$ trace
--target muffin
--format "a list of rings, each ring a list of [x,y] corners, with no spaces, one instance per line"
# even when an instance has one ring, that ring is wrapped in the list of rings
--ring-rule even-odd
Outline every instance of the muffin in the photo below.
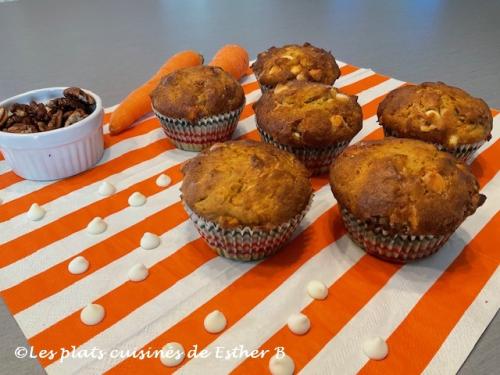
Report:
[[[486,141],[490,139],[493,121],[491,112],[487,104],[481,99],[473,97],[461,89],[447,85],[441,82],[426,82],[419,85],[411,85],[398,88],[389,93],[385,99],[379,105],[377,114],[380,125],[383,126],[386,136],[390,136],[419,139],[434,144],[439,148],[452,154],[463,161],[467,161],[474,152]]]
[[[418,140],[390,138],[379,140],[359,143],[348,148],[337,158],[330,171],[330,182],[333,193],[338,202],[345,225],[352,239],[368,253],[383,259],[396,262],[405,262],[427,256],[437,251],[448,239],[462,222],[482,205],[486,197],[479,193],[478,182],[467,166],[448,153],[440,151],[433,145]]]
[[[153,91],[151,97],[153,110],[159,119],[167,136],[178,148],[189,151],[199,151],[215,143],[224,141],[230,138],[236,127],[242,110],[245,104],[245,96],[242,86],[230,75],[218,67],[202,66],[197,66],[178,70],[164,77]]]
[[[340,70],[333,55],[325,50],[314,46],[308,43],[302,45],[292,44],[281,47],[272,47],[266,51],[258,54],[257,59],[252,66],[253,71],[263,92],[273,88],[278,84],[293,80],[301,80],[317,82],[332,85],[340,75]]]
[[[256,115],[257,128],[263,140],[279,148],[295,154],[313,174],[319,174],[327,172],[332,161],[348,144],[351,140],[362,128],[362,111],[357,101],[357,97],[344,94],[339,92],[334,88],[324,84],[296,80],[279,85],[273,90],[264,93],[258,101],[253,105]]]
[[[273,254],[289,239],[307,211],[312,197],[312,190],[308,171],[294,156],[265,143],[242,140],[223,143],[214,145],[186,163],[182,169],[184,179],[181,187],[182,199],[185,208],[200,234],[219,255],[232,259],[245,260],[255,260]]]

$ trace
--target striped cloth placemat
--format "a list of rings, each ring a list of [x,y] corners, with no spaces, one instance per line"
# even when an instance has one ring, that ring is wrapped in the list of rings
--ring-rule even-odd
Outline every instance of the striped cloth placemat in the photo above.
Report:
[[[118,136],[109,136],[108,126],[104,124],[105,152],[99,164],[90,171],[67,179],[49,182],[26,181],[13,174],[4,160],[0,162],[0,293],[48,374],[94,373],[130,374],[179,372],[188,374],[213,373],[261,374],[267,372],[268,362],[276,347],[282,347],[295,361],[296,371],[307,374],[396,373],[455,374],[500,306],[500,282],[498,240],[500,225],[500,178],[497,174],[500,163],[500,116],[494,111],[493,137],[477,153],[471,167],[488,199],[477,212],[466,220],[441,251],[427,259],[407,265],[385,263],[365,254],[348,239],[326,177],[313,178],[315,197],[311,208],[292,241],[276,255],[258,262],[235,262],[216,256],[199,236],[179,201],[180,165],[194,154],[175,149],[165,137],[156,118],[148,116],[132,129]],[[364,117],[363,129],[354,140],[381,138],[383,134],[376,122],[376,109],[384,95],[404,82],[341,62],[342,77],[334,84],[346,93],[358,95]],[[209,358],[189,357],[177,368],[165,368],[157,358],[133,358],[155,351],[171,340],[181,343],[187,351],[208,349]],[[247,103],[234,137],[259,140],[251,105],[261,94],[253,74],[243,79]],[[389,355],[384,361],[370,361],[361,350],[363,341],[373,335],[388,339]],[[107,314],[100,324],[88,327],[80,322],[80,310],[91,301],[103,305]],[[208,334],[203,327],[204,316],[216,309],[222,311],[228,319],[228,327],[220,335]],[[288,315],[302,311],[311,319],[312,329],[304,336],[293,335],[286,326]],[[305,292],[305,286],[311,279],[320,279],[329,286],[329,297],[322,301],[312,300]],[[90,260],[90,269],[82,275],[69,274],[67,263],[78,254]],[[138,283],[128,281],[127,270],[140,261],[150,269],[149,278]],[[139,241],[146,230],[160,235],[163,242],[159,248],[147,251],[140,248]],[[85,234],[86,225],[98,215],[108,223],[108,230],[97,236]],[[40,222],[29,222],[24,214],[35,201],[48,211]],[[271,350],[264,358],[251,359],[229,351],[233,348]],[[127,198],[136,190],[149,198],[143,207],[128,207]],[[104,179],[117,187],[117,193],[109,197],[101,197],[96,191]],[[168,173],[173,183],[167,188],[158,187],[154,182],[160,173]]]

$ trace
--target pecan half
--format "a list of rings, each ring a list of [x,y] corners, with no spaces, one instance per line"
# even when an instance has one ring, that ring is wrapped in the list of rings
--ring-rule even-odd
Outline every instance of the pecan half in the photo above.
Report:
[[[38,128],[34,125],[32,124],[16,123],[12,125],[5,129],[5,131],[13,133],[19,133],[23,134],[30,133],[34,133],[38,132]]]
[[[65,127],[69,126],[77,122],[82,120],[86,117],[89,116],[81,109],[77,109],[69,115],[64,124]]]
[[[88,94],[81,89],[76,87],[69,87],[62,92],[65,97],[81,101],[81,102],[90,107],[92,107],[95,105],[95,101],[93,97]]]
[[[62,124],[62,117],[63,113],[62,110],[59,110],[53,114],[51,119],[47,125],[49,129],[50,130],[60,128]]]
[[[9,117],[9,114],[7,109],[3,107],[0,107],[0,128],[2,128],[7,121]]]

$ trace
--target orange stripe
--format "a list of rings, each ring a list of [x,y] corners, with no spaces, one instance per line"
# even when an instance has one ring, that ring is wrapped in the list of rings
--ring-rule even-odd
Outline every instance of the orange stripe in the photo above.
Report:
[[[52,342],[56,345],[63,346],[67,343],[59,340],[71,340],[71,345],[76,345],[82,340],[84,341],[88,339],[93,336],[92,331],[83,330],[92,336],[82,336],[83,332],[75,332],[75,336],[76,335],[80,337],[76,342],[76,337],[61,334],[56,332],[62,330],[63,333],[66,329],[66,324],[70,325],[74,325],[74,319],[79,319],[78,312],[62,320],[52,327],[36,336],[33,338],[34,342]],[[107,299],[102,305],[112,306],[116,303],[122,304],[122,300],[120,298],[117,302],[112,296],[116,293],[116,290],[111,292],[100,300]],[[102,329],[106,329],[106,325],[102,325],[103,323],[99,324]],[[114,322],[107,318],[108,324],[113,324]],[[163,217],[172,217],[172,215],[168,215],[164,214]],[[128,308],[132,310],[135,308],[127,305],[127,309]],[[59,273],[66,267],[61,266]],[[12,293],[15,299],[15,295],[19,295],[19,293]],[[159,293],[164,290],[160,288],[157,292]],[[175,253],[179,253],[183,253],[182,249]],[[197,268],[197,264],[190,272]],[[140,302],[140,305],[144,303],[148,300]],[[126,289],[127,284],[121,287]],[[146,227],[151,228],[151,223]],[[126,235],[126,230],[121,234]],[[163,262],[168,262],[169,257]],[[116,239],[112,241],[116,243],[118,242]],[[108,297],[110,300],[108,303],[107,300]],[[140,299],[141,295],[136,298]],[[178,269],[178,267],[174,267],[174,269]],[[44,344],[44,348],[48,346]],[[101,251],[96,251],[97,254]],[[187,247],[191,248],[189,244]],[[122,312],[124,308],[126,307],[122,307]],[[85,256],[90,259],[86,254]],[[158,233],[161,231],[155,231]],[[257,133],[254,131],[255,135]]]
[[[361,68],[351,65],[346,65],[341,68],[340,67],[341,76],[345,76],[346,75],[354,72],[360,69]]]
[[[374,74],[370,76],[353,83],[340,88],[340,91],[348,94],[353,95],[360,92],[360,91],[364,90],[364,87],[372,87],[388,80],[390,78],[385,76],[377,74]]]
[[[245,94],[249,94],[249,93],[258,89],[259,89],[259,86],[257,82],[255,81],[247,84],[243,87],[244,91]]]
[[[0,189],[2,189],[6,188],[15,183],[22,181],[23,179],[14,173],[10,171],[9,171],[0,175]]]
[[[341,223],[338,208],[334,207],[322,215],[281,251],[273,257],[267,258],[199,308],[148,344],[144,348],[160,349],[166,342],[174,340],[180,343],[186,348],[191,348],[195,343],[201,349],[218,337],[216,335],[210,334],[203,330],[203,320],[208,313],[216,309],[223,311],[228,321],[228,328],[234,324],[299,268],[304,263],[323,248],[344,234],[345,230]],[[157,358],[140,360],[130,358],[121,363],[108,372],[112,374],[139,373],[171,373],[176,369],[166,369]],[[307,240],[314,237],[314,241]],[[332,222],[334,226],[332,231]]]
[[[500,228],[500,213],[497,213],[494,217],[466,247],[425,294],[403,321],[387,340],[390,355],[384,361],[370,361],[361,369],[360,374],[377,374],[394,373],[417,374],[421,373],[436,353],[461,317],[498,267],[500,260],[498,250],[498,228]]]
[[[304,309],[303,313],[309,317],[313,323],[310,331],[307,335],[299,337],[292,334],[287,327],[283,327],[259,348],[272,350],[278,346],[284,346],[286,351],[294,360],[297,372],[303,368],[343,327],[386,283],[402,266],[380,261],[365,254],[358,262],[329,288],[329,297],[325,301],[313,302]],[[234,372],[235,374],[256,373],[261,372],[267,368],[269,357],[262,359],[247,359]],[[495,148],[496,152],[488,153],[483,160],[476,160],[473,164],[500,164],[497,154],[500,150],[500,145],[497,141],[491,148]],[[415,373],[412,371],[394,371],[393,367],[387,366],[373,373]],[[496,171],[490,170],[485,175],[481,187],[495,176]],[[398,362],[406,366],[408,361],[401,361],[405,348],[392,357]],[[412,342],[407,335],[401,335],[401,341]],[[416,320],[421,322],[426,320],[420,317]],[[433,330],[429,329],[429,335],[433,335]],[[413,349],[407,353],[416,353]],[[421,333],[421,326],[416,332]],[[389,344],[391,348],[398,345]],[[463,285],[457,283],[447,285]],[[494,225],[492,230],[499,227]],[[491,251],[497,248],[493,246]],[[422,347],[418,345],[412,348]]]

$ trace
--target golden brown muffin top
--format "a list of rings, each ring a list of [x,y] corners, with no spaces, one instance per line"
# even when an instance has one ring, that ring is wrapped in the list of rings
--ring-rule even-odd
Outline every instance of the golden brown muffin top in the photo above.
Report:
[[[282,151],[270,145],[258,142],[246,141],[233,141],[217,144],[202,152],[182,167],[184,178],[181,188],[184,202],[197,214],[207,220],[215,222],[226,228],[245,226],[271,228],[288,221],[304,210],[309,202],[312,192],[308,171],[292,154]]]
[[[436,143],[452,149],[463,144],[470,144],[489,139],[492,128],[492,115],[488,106],[482,99],[473,97],[461,89],[447,85],[441,82],[426,82],[421,84],[404,86],[391,91],[380,104],[377,112],[380,125],[398,133],[398,136],[419,139],[429,142]]]
[[[381,227],[392,233],[419,235],[443,235],[454,231],[466,217],[474,213],[477,207],[481,206],[486,197],[479,193],[479,184],[466,165],[462,163],[446,152],[438,151],[435,146],[418,140],[394,138],[381,140],[359,143],[346,149],[331,166],[330,181],[333,193],[340,205],[348,210],[358,219]]]
[[[321,147],[330,146],[338,142],[351,140],[360,130],[362,126],[362,111],[357,101],[357,97],[344,94],[332,87],[324,84],[302,81],[292,81],[277,85],[275,89],[264,93],[254,105],[257,123],[262,129],[280,143],[296,147]]]
[[[194,122],[202,118],[221,114],[235,110],[242,106],[245,101],[244,91],[238,81],[220,68],[208,66],[196,66],[175,71],[162,78],[159,84],[151,94],[152,104],[156,111],[168,117],[184,119]]]
[[[304,80],[318,82],[332,85],[340,75],[340,70],[333,55],[325,50],[314,46],[308,43],[302,45],[292,44],[281,47],[272,47],[266,51],[259,53],[255,62],[252,67],[258,81],[262,84],[269,87],[273,87],[280,83],[292,80]]]

